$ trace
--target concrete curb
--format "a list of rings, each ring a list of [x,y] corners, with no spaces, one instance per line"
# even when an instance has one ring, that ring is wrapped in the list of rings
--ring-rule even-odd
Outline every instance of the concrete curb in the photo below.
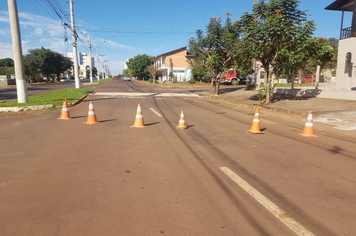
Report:
[[[46,105],[28,106],[10,107],[0,107],[0,112],[16,112],[32,110],[40,110],[52,108],[60,108],[63,106],[55,106],[51,104],[47,105]],[[88,94],[71,104],[67,104],[70,106],[68,107],[72,107],[78,104],[84,100],[88,95]]]
[[[298,116],[307,116],[308,114],[308,112],[295,111],[293,110],[283,108],[269,107],[264,105],[258,104],[254,104],[246,103],[234,100],[222,98],[217,97],[219,96],[214,97],[204,96],[204,98],[211,99],[216,99],[220,101],[226,102],[228,103],[237,105],[243,107],[255,109],[258,108],[262,111],[265,111],[277,113],[282,113],[287,115]]]
[[[51,105],[44,105],[32,106],[28,106],[12,107],[0,107],[0,112],[17,112],[31,110],[39,110],[52,108],[55,106],[50,104]]]

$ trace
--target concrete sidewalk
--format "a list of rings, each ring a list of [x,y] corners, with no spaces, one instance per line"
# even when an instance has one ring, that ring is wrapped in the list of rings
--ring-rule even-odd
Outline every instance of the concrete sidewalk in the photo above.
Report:
[[[262,111],[280,112],[289,115],[298,116],[302,119],[306,119],[308,112],[312,110],[314,122],[319,122],[331,125],[336,129],[345,130],[356,130],[356,91],[338,91],[324,90],[318,91],[316,97],[309,92],[304,92],[305,96],[291,96],[290,94],[301,92],[299,88],[297,91],[282,89],[285,91],[275,93],[271,104],[267,105],[260,104],[260,103],[257,97],[258,91],[256,90],[246,90],[243,88],[235,88],[235,90],[223,88],[217,99],[225,100],[242,106],[254,108],[259,107],[261,112]]]
[[[313,111],[313,113],[322,113],[336,111],[356,111],[356,91],[343,91],[321,90],[316,91],[313,89],[299,89],[277,88],[276,90],[271,104],[267,105],[260,104],[257,96],[258,92],[257,90],[246,90],[243,88],[237,88],[234,90],[225,89],[223,88],[218,98],[243,105],[250,106],[259,107],[263,109],[298,115],[307,115],[309,111]],[[311,94],[311,90],[316,92]],[[299,96],[298,94],[304,94]]]

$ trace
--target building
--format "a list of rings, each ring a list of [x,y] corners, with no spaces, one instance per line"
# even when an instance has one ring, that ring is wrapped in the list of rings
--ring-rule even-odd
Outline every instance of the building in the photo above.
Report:
[[[78,62],[79,66],[79,75],[85,77],[86,75],[86,67],[89,66],[90,66],[90,56],[89,56],[85,53],[83,53],[79,52]],[[73,53],[67,53],[67,57],[70,58],[73,62]],[[95,61],[93,57],[91,58],[92,62],[92,66],[95,67]]]
[[[128,63],[130,59],[126,59],[124,62],[124,70],[127,70],[128,68],[127,63]]]
[[[337,68],[336,77],[336,86],[343,90],[351,90],[356,88],[356,13],[356,0],[336,0],[324,9],[328,10],[332,10],[341,11],[342,13],[340,37],[338,48]],[[345,28],[343,27],[344,19],[344,12],[353,12],[351,27],[349,26]]]
[[[158,71],[161,72],[160,81],[162,82],[167,81],[176,82],[180,82],[189,81],[192,76],[191,70],[189,67],[189,61],[195,57],[187,49],[187,47],[183,47],[178,49],[168,52],[159,55],[154,58],[154,62]]]

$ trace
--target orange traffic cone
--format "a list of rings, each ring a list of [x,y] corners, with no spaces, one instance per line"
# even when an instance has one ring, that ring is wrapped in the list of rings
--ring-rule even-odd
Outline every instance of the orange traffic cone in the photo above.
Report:
[[[260,131],[259,116],[259,110],[257,107],[256,110],[253,122],[251,129],[251,130],[246,131],[253,134],[262,134],[264,133]]]
[[[185,124],[185,117],[183,111],[181,111],[181,113],[179,123],[177,127],[175,128],[180,129],[187,129],[187,126]]]
[[[87,122],[82,122],[85,124],[94,124],[98,123],[95,113],[93,103],[94,102],[90,101],[88,115]]]
[[[67,99],[65,97],[62,108],[61,117],[57,119],[62,119],[67,120],[71,118],[69,112],[67,103]]]
[[[143,119],[142,111],[141,106],[142,105],[138,104],[136,116],[135,122],[133,126],[130,127],[134,127],[139,128],[143,128],[145,127]]]
[[[302,134],[300,134],[300,135],[308,137],[316,137],[318,136],[314,135],[313,128],[313,122],[312,113],[310,110],[305,124],[305,126]]]

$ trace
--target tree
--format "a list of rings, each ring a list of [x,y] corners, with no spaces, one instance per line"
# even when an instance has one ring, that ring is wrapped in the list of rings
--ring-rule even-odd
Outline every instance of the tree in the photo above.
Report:
[[[214,95],[219,95],[220,77],[224,70],[232,65],[232,61],[233,51],[232,53],[233,43],[230,39],[237,38],[239,33],[235,31],[231,27],[230,13],[227,13],[227,19],[224,27],[222,24],[221,17],[210,17],[210,21],[206,28],[207,32],[205,36],[203,35],[203,31],[199,29],[196,32],[196,38],[192,37],[189,41],[189,46],[190,50],[197,58],[194,63],[195,63],[195,67],[200,67],[200,69],[206,69],[206,74],[210,74],[212,78],[213,92]],[[192,70],[198,71],[198,68]]]
[[[192,37],[189,41],[189,46],[190,50],[197,58],[191,64],[193,68],[193,74],[200,76],[207,76],[212,78],[213,92],[214,96],[219,94],[220,78],[223,72],[228,69],[232,68],[236,69],[244,74],[252,67],[252,60],[247,60],[241,53],[241,51],[238,46],[240,33],[241,32],[240,25],[236,24],[230,20],[231,13],[227,13],[227,18],[223,27],[221,17],[210,17],[210,21],[207,27],[207,31],[206,35],[203,35],[203,31],[199,29],[196,32],[196,38]]]
[[[92,67],[92,74],[94,78],[97,74],[97,68],[96,67]]]
[[[9,58],[3,58],[5,59],[0,59],[0,67],[14,67],[14,63],[13,59]]]
[[[25,74],[30,77],[30,81],[32,81],[31,78],[36,77],[41,73],[49,78],[51,74],[55,74],[59,79],[59,75],[72,67],[73,63],[70,59],[58,53],[42,47],[39,49],[31,49],[24,57]]]
[[[148,68],[153,62],[153,57],[152,57],[145,54],[141,55],[138,55],[131,59],[127,62],[128,70],[131,76],[140,78],[144,78],[149,76]]]
[[[14,74],[15,73],[14,68],[15,67],[0,67],[0,75]]]
[[[260,0],[258,4],[254,5],[253,13],[246,13],[242,16],[240,21],[236,23],[240,26],[242,32],[241,49],[247,57],[253,58],[261,61],[266,72],[265,82],[266,90],[266,104],[270,104],[270,87],[271,75],[281,67],[292,64],[294,60],[298,60],[299,54],[315,29],[314,21],[308,21],[305,12],[298,9],[299,0],[270,0],[267,4],[264,0]],[[282,61],[279,57],[282,51],[286,52],[288,47],[291,50],[289,54],[284,53]],[[272,70],[269,69],[271,65]]]
[[[152,75],[153,81],[153,83],[155,83],[156,75],[160,72],[157,70],[157,66],[155,64],[151,64],[148,68],[148,72]]]

